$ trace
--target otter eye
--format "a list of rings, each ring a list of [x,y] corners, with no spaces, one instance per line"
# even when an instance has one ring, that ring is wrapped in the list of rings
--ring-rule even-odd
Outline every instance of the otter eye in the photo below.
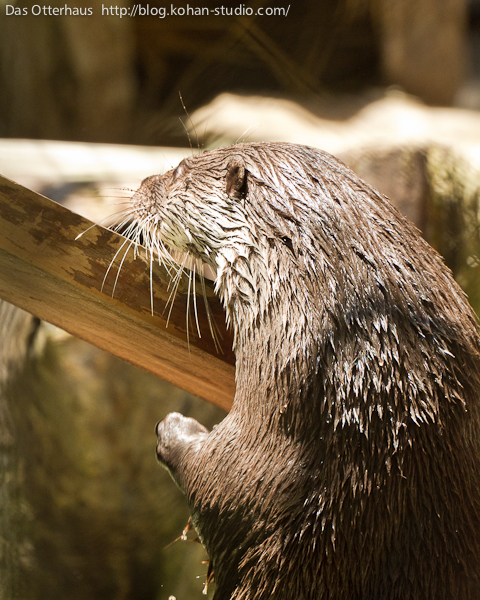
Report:
[[[280,239],[282,239],[282,241],[291,252],[294,255],[292,256],[296,256],[292,241],[288,236],[284,236]]]
[[[173,172],[172,177],[173,181],[175,181],[186,173],[187,169],[187,165],[185,161],[185,160],[181,162],[180,162]]]

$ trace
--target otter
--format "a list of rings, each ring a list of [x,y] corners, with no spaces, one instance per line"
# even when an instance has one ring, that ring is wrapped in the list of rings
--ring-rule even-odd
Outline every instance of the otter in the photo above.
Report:
[[[335,158],[317,149],[284,143],[242,143],[192,156],[165,174],[146,178],[131,200],[138,223],[148,222],[149,234],[167,247],[189,254],[210,267],[233,334],[236,359],[236,394],[231,412],[210,432],[194,420],[171,413],[157,427],[157,456],[187,497],[195,529],[209,554],[215,578],[214,600],[473,600],[480,598],[480,347],[476,316],[440,257],[388,200]]]

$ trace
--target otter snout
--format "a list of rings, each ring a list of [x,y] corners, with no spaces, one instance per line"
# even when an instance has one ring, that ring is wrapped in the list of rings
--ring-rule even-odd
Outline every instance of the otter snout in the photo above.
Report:
[[[184,479],[184,472],[187,465],[186,455],[193,445],[201,444],[204,437],[208,434],[208,430],[202,425],[192,418],[186,417],[178,413],[171,413],[156,425],[157,443],[156,452],[158,461],[167,469],[177,485],[184,491],[183,483]]]

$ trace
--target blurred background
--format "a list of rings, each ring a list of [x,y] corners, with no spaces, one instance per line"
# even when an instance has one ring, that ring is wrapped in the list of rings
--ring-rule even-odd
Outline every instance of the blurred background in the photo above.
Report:
[[[83,17],[36,15],[43,5],[2,0],[3,5],[26,10],[27,15],[15,16],[11,7],[2,14],[0,136],[11,137],[158,145],[186,145],[185,133],[177,119],[186,115],[179,99],[179,91],[189,113],[225,92],[291,98],[318,114],[328,106],[341,119],[373,98],[371,93],[393,85],[431,105],[477,107],[480,101],[476,78],[479,74],[480,6],[479,0],[322,0],[297,0],[294,4],[283,0],[258,0],[241,3],[210,1],[180,4],[153,1],[141,6],[149,8],[150,16],[121,17],[105,13],[108,8],[132,10],[134,5],[122,1],[112,6],[95,0],[67,3],[79,10],[91,9],[92,15]],[[252,12],[251,16],[204,16],[195,15],[151,16],[176,7],[177,12],[187,7],[199,9]],[[46,7],[62,9],[66,3],[54,0]],[[257,16],[257,10],[278,12],[273,15]]]
[[[305,143],[333,152],[384,193],[420,228],[429,242],[441,252],[476,310],[480,311],[480,231],[479,224],[480,106],[480,0],[243,0],[206,0],[187,4],[197,14],[186,14],[187,3],[151,1],[140,6],[123,1],[111,6],[94,0],[55,0],[46,5],[22,1],[0,1],[0,172],[96,220],[111,212],[117,196],[130,194],[145,176],[174,166],[182,155],[238,141],[270,140]],[[209,427],[223,418],[223,412],[44,323],[10,305],[0,303],[0,600],[33,599],[179,600],[200,598],[207,570],[205,554],[198,543],[177,541],[189,517],[185,499],[155,460],[154,424],[172,410],[193,416]],[[65,6],[80,13],[92,9],[88,16],[65,15]]]

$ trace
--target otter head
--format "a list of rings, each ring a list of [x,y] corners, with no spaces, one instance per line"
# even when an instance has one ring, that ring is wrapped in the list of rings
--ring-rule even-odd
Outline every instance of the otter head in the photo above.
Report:
[[[291,165],[288,173],[276,175],[277,168],[270,159],[269,167],[265,166],[266,149],[258,145],[240,144],[235,146],[205,153],[185,159],[174,169],[165,174],[146,178],[131,200],[139,228],[143,227],[147,245],[165,245],[168,249],[187,253],[209,266],[215,274],[218,292],[224,303],[228,319],[238,333],[240,318],[242,328],[265,311],[268,304],[276,298],[285,282],[292,279],[296,254],[295,249],[300,243],[298,226],[304,215],[301,209],[297,210],[292,195],[293,183],[289,182],[290,190],[284,185],[295,169],[301,169],[301,157],[296,166]],[[289,161],[296,160],[294,154]]]

